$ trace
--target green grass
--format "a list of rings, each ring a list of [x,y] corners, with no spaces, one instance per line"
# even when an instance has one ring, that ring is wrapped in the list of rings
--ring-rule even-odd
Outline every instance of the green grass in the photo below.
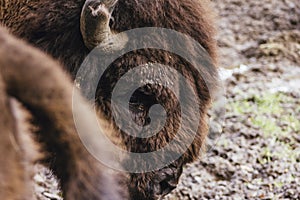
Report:
[[[229,100],[227,107],[228,112],[238,115],[248,115],[248,120],[252,125],[253,127],[257,127],[262,133],[262,139],[268,140],[268,146],[263,148],[262,148],[259,162],[263,164],[271,162],[272,158],[276,158],[280,159],[288,157],[291,161],[295,161],[300,155],[299,148],[297,152],[293,147],[297,141],[290,135],[295,134],[300,134],[300,122],[299,118],[300,112],[300,105],[296,105],[294,98],[286,94],[278,92],[279,93],[266,93],[260,96],[255,95],[239,100]],[[272,149],[271,147],[280,147],[280,151]],[[292,105],[289,107],[285,108],[284,105]]]
[[[300,132],[300,122],[296,115],[297,113],[300,114],[300,104],[293,110],[289,112],[283,108],[283,103],[293,103],[294,99],[291,97],[283,93],[267,93],[262,96],[254,96],[241,100],[229,102],[227,109],[234,113],[238,115],[245,114],[249,114],[250,118],[249,119],[253,125],[259,127],[263,131],[265,136],[268,137],[272,134],[286,135],[292,131],[296,132]],[[281,127],[277,124],[287,124],[288,126]]]

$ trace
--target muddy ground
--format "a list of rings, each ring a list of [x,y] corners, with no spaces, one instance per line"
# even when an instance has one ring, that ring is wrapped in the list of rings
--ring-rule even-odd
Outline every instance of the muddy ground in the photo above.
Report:
[[[300,62],[300,0],[253,0],[249,1],[237,0],[213,0],[215,9],[219,16],[218,21],[219,33],[218,38],[220,49],[220,67],[228,70],[222,70],[227,101],[226,106],[225,120],[217,120],[212,123],[209,149],[202,159],[186,167],[180,181],[178,188],[165,198],[166,200],[181,199],[275,199],[300,199]],[[59,190],[50,172],[42,168],[35,177],[37,194],[40,199],[61,199]],[[214,117],[218,116],[218,112],[214,112]]]
[[[253,0],[249,1],[235,0],[214,0],[215,8],[219,14],[219,32],[218,39],[220,47],[220,66],[231,70],[222,70],[224,78],[228,77],[224,82],[227,100],[225,117],[222,134],[216,137],[218,129],[213,129],[213,146],[202,159],[186,168],[177,189],[164,199],[242,199],[300,199],[300,50],[300,0]]]

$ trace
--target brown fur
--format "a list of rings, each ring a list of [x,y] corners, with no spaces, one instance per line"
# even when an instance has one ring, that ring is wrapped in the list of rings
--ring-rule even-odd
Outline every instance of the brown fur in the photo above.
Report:
[[[132,174],[130,191],[132,199],[153,199],[170,191],[176,184],[181,173],[183,164],[193,161],[198,157],[203,146],[207,132],[206,114],[211,102],[211,98],[208,88],[204,86],[204,81],[201,76],[205,76],[207,83],[214,87],[217,83],[217,71],[216,67],[201,66],[199,75],[188,62],[176,55],[161,50],[145,49],[131,52],[116,60],[110,67],[105,78],[101,79],[97,90],[96,103],[100,111],[107,119],[112,120],[110,100],[111,92],[115,84],[124,73],[136,66],[148,63],[159,63],[171,66],[181,72],[191,83],[199,98],[197,100],[200,107],[199,111],[202,117],[199,123],[198,134],[189,149],[181,158],[164,169],[145,174]],[[65,69],[75,77],[77,70],[89,51],[84,44],[80,31],[80,14],[85,0],[30,1],[27,5],[25,0],[21,1],[12,0],[12,4],[4,13],[2,23],[9,27],[11,32],[23,38],[51,55],[62,63]],[[214,64],[216,64],[216,42],[214,38],[214,31],[210,6],[206,0],[119,0],[115,6],[112,16],[114,20],[111,24],[111,28],[114,32],[118,32],[141,27],[161,27],[175,30],[190,36],[202,45],[211,57]],[[170,91],[152,86],[147,86],[138,90],[135,97],[136,101],[132,103],[142,102],[144,108],[144,102],[150,101],[150,106],[155,103],[160,103],[168,109],[170,114],[163,130],[155,136],[148,139],[132,138],[121,131],[117,134],[122,139],[128,150],[135,152],[149,152],[160,148],[167,144],[174,136],[178,127],[180,116],[178,103]],[[145,124],[145,116],[147,116],[147,105],[143,113],[132,111],[137,123]],[[189,54],[198,55],[192,47]],[[159,39],[156,43],[164,43]],[[172,174],[165,178],[166,174]],[[170,169],[175,172],[169,173]]]
[[[26,126],[29,122],[23,120],[22,114],[22,110],[28,110],[32,116],[35,124],[39,126],[40,131],[36,132],[35,140],[43,143],[42,148],[47,153],[43,155],[44,163],[51,158],[51,163],[50,167],[56,174],[60,180],[65,199],[79,199],[83,200],[90,199],[105,199],[109,200],[122,199],[126,199],[127,193],[126,186],[122,185],[126,180],[124,176],[117,174],[94,159],[90,153],[86,150],[78,136],[74,122],[73,116],[73,112],[79,112],[87,134],[82,137],[93,137],[89,133],[95,133],[98,127],[91,123],[93,115],[89,107],[76,91],[74,98],[78,99],[79,103],[72,110],[72,94],[73,88],[68,77],[63,73],[58,64],[40,52],[21,41],[14,38],[7,33],[4,29],[0,27],[0,111],[1,109],[0,122],[1,137],[0,144],[0,157],[1,161],[0,170],[0,199],[8,199],[12,200],[23,199],[33,199],[32,192],[30,188],[30,175],[32,175],[33,160],[39,159],[38,155],[34,155],[37,149],[24,138],[24,134],[28,134],[22,126]],[[92,140],[99,141],[99,150],[105,150],[110,147],[105,146],[100,138],[88,138]],[[24,107],[17,106],[10,98],[15,97]],[[16,135],[16,140],[12,139]],[[25,154],[22,149],[26,150]]]
[[[30,191],[30,185],[24,183],[29,183],[30,171],[26,170],[24,164],[25,159],[23,159],[23,154],[20,149],[17,148],[16,142],[13,138],[16,131],[16,123],[14,123],[14,117],[10,108],[9,100],[7,95],[6,95],[2,78],[0,76],[0,107],[1,111],[0,120],[0,126],[1,128],[0,132],[1,136],[0,145],[0,159],[2,164],[0,166],[0,198],[3,199],[32,199],[32,194]]]

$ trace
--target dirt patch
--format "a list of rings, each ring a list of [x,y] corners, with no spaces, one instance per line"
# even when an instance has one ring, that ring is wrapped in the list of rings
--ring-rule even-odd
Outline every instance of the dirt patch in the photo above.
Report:
[[[226,90],[227,104],[222,136],[216,138],[212,149],[199,161],[188,166],[185,170],[177,189],[165,198],[169,200],[174,199],[299,199],[300,183],[300,57],[300,5],[298,0],[279,0],[275,1],[269,0],[262,1],[256,0],[249,1],[231,0],[214,0],[215,7],[219,14],[219,34],[218,39],[220,47],[220,66],[226,68],[235,70],[229,70],[232,74],[224,83]],[[238,68],[247,66],[245,70]]]

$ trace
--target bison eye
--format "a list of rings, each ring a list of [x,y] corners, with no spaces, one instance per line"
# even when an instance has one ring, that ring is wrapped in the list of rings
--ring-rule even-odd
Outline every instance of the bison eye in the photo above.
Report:
[[[139,104],[141,105],[138,105],[138,110],[140,111],[144,111],[145,110],[145,106],[143,104]]]
[[[140,103],[134,102],[130,102],[129,104],[129,108],[131,112],[137,113],[138,112],[142,112],[146,111],[146,109],[145,105],[141,102]]]
[[[141,126],[145,126],[149,124],[150,124],[151,121],[149,115],[148,117],[149,111],[149,110],[153,105],[157,104],[157,102],[155,94],[147,93],[142,89],[144,88],[138,88],[133,94],[131,98],[129,103],[129,107],[133,121],[139,125]]]

